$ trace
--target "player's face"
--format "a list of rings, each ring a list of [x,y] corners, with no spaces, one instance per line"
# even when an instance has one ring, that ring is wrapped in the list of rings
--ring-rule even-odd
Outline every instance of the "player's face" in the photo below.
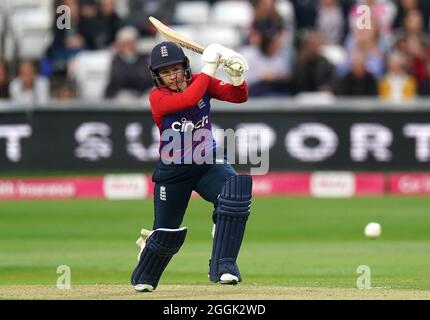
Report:
[[[184,68],[182,64],[176,64],[174,65],[165,67],[160,69],[159,71],[159,75],[166,86],[171,90],[177,91],[178,90],[182,91],[186,89],[187,88],[187,84],[185,80],[185,72]]]

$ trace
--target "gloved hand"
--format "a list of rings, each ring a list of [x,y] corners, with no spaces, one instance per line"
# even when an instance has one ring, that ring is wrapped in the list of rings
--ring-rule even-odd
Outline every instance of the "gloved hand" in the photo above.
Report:
[[[202,59],[205,64],[202,69],[201,72],[206,74],[212,77],[214,77],[217,69],[219,65],[219,61],[224,47],[218,44],[212,44],[208,46],[207,46],[204,51],[202,55]]]
[[[240,54],[230,49],[224,48],[220,60],[222,61],[223,69],[229,74],[231,82],[234,86],[238,86],[242,84],[244,80],[243,73],[249,70],[249,66],[247,60]]]

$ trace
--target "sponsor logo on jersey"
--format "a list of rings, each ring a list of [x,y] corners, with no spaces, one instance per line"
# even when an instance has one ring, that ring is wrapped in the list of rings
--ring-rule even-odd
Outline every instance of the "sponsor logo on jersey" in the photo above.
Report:
[[[181,132],[185,132],[192,131],[196,129],[204,128],[207,123],[208,125],[209,121],[209,117],[207,116],[203,116],[202,119],[195,123],[186,119],[187,118],[182,118],[181,121],[176,121],[172,123],[171,127],[174,131]]]
[[[197,106],[198,104],[199,109],[201,109],[205,107],[206,105],[203,99],[202,99],[198,102]]]

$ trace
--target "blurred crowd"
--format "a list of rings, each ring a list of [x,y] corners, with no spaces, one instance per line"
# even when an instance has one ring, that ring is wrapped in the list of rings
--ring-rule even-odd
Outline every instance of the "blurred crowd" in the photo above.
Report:
[[[293,25],[279,11],[274,0],[250,0],[253,7],[253,18],[237,50],[247,58],[250,68],[246,78],[251,96],[294,96],[301,93],[318,92],[330,93],[336,96],[370,96],[393,102],[399,102],[430,95],[430,0],[285,0],[293,9]],[[43,103],[50,99],[79,99],[74,68],[74,58],[82,51],[109,49],[113,53],[108,80],[103,97],[110,99],[127,92],[138,98],[151,89],[152,83],[147,67],[148,52],[139,52],[137,44],[140,39],[154,37],[156,32],[147,19],[150,14],[171,25],[175,25],[175,9],[177,2],[169,0],[127,0],[128,16],[120,16],[116,11],[116,0],[56,0],[52,12],[58,18],[57,7],[61,5],[69,6],[71,14],[71,29],[58,29],[55,18],[51,31],[54,38],[40,61],[18,61],[13,75],[10,64],[0,60],[0,99],[11,99],[15,101]],[[371,10],[368,17],[362,5]],[[211,6],[218,1],[210,1]]]

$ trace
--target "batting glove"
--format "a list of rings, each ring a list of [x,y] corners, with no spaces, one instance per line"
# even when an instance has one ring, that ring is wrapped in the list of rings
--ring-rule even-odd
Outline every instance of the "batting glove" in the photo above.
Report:
[[[221,56],[221,60],[223,64],[223,69],[229,74],[231,82],[234,86],[238,86],[242,84],[244,80],[243,73],[249,70],[249,66],[247,60],[243,56],[236,52],[230,49],[226,49]]]
[[[212,77],[214,77],[217,69],[219,65],[219,61],[221,56],[221,52],[224,47],[218,44],[212,44],[205,48],[205,49],[202,55],[202,59],[205,64],[202,69],[201,72],[206,74]]]

